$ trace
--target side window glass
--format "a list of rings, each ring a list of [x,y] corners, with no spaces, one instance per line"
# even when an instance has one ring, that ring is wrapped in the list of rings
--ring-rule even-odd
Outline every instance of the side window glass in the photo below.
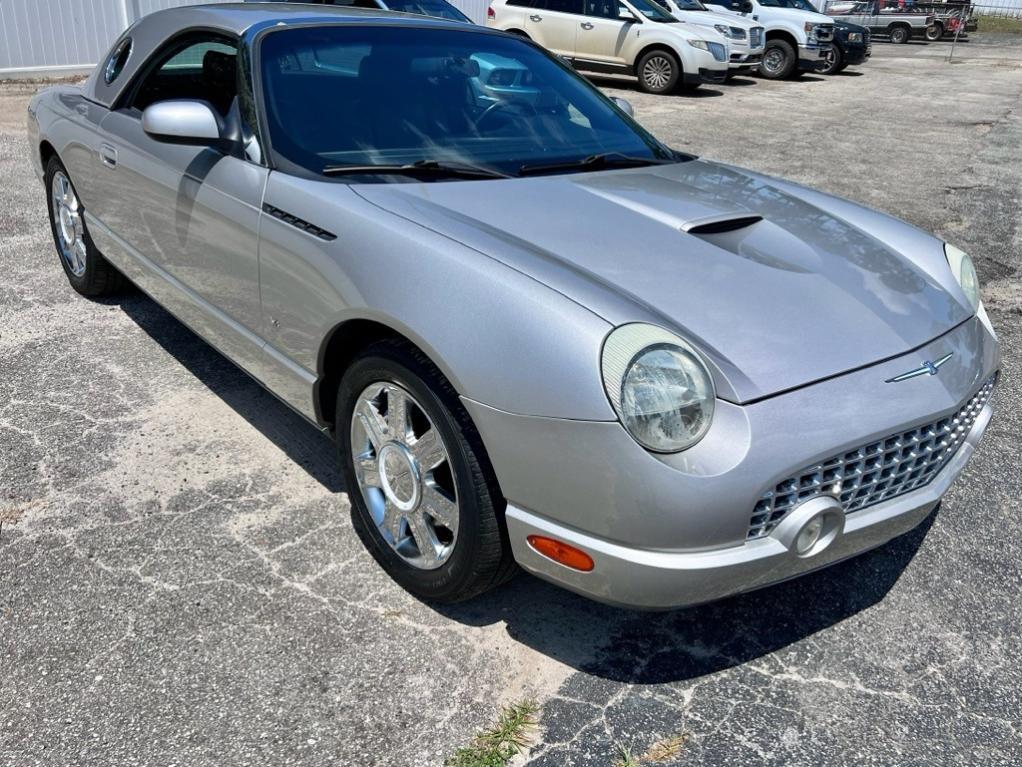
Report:
[[[122,40],[110,55],[104,67],[104,82],[109,85],[115,81],[122,71],[130,56],[132,48],[132,41],[130,37]]]
[[[614,19],[618,18],[618,10],[620,6],[617,0],[585,0],[585,15],[609,19]]]
[[[582,15],[584,10],[583,5],[583,0],[546,0],[545,4],[546,10],[564,13]]]
[[[237,95],[237,47],[223,38],[202,38],[192,38],[186,43],[173,43],[156,59],[159,63],[145,77],[132,100],[132,106],[141,110],[158,101],[181,99],[197,99],[209,102],[225,117]]]

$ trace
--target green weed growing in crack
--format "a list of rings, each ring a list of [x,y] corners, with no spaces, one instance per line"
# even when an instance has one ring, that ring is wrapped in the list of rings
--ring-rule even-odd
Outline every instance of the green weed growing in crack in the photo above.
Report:
[[[536,714],[540,708],[532,701],[523,701],[503,708],[492,727],[475,736],[471,745],[460,749],[445,762],[445,767],[505,767],[513,757],[522,752],[531,742],[531,732],[537,724]]]

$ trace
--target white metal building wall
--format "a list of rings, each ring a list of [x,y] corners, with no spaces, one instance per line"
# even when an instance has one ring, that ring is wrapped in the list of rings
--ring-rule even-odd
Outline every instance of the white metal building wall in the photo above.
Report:
[[[0,0],[0,77],[30,74],[48,75],[89,69],[100,59],[121,31],[140,17],[158,10],[201,2],[224,2],[228,0]],[[484,24],[489,0],[452,0],[454,4],[477,23]]]
[[[0,77],[16,74],[50,74],[91,68],[102,56],[123,29],[143,15],[160,9],[196,3],[196,0],[0,0]],[[203,0],[203,2],[222,2],[227,0]]]

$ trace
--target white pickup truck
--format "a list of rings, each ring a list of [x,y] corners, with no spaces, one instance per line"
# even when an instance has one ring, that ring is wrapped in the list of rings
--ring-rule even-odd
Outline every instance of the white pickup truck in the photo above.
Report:
[[[762,76],[771,79],[783,79],[792,77],[804,71],[814,71],[825,66],[827,56],[834,33],[833,19],[821,14],[803,10],[792,0],[707,0],[711,10],[721,10],[747,18],[764,26],[766,30],[766,43],[759,71]]]

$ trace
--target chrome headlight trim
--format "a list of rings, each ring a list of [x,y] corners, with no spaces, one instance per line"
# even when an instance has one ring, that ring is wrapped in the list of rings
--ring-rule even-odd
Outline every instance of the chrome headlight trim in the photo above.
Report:
[[[601,369],[605,391],[618,418],[628,433],[645,449],[659,453],[676,453],[691,448],[703,438],[712,424],[716,394],[712,376],[701,356],[692,346],[675,334],[660,327],[643,323],[632,323],[615,328],[606,338],[602,350]],[[657,358],[672,363],[674,375],[685,378],[685,384],[675,380],[672,388],[664,377],[659,381],[643,381],[643,373],[667,373],[666,367],[657,367]],[[664,408],[641,412],[641,404],[664,404]],[[686,422],[694,415],[698,422],[693,429]],[[676,407],[670,407],[672,396],[680,397]],[[680,426],[683,430],[670,435],[671,428]]]
[[[945,256],[953,274],[966,296],[974,312],[978,311],[982,305],[979,280],[973,261],[964,251],[948,243],[944,243]]]

